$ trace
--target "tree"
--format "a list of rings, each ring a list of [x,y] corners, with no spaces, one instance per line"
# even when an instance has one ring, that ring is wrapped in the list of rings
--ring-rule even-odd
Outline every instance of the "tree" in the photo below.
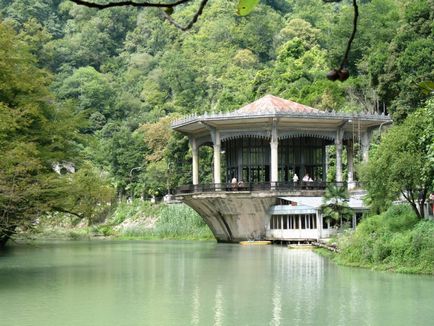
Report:
[[[338,222],[341,227],[343,224],[343,220],[349,220],[353,215],[353,210],[349,207],[348,203],[349,197],[348,191],[346,187],[333,184],[330,184],[326,189],[325,193],[323,197],[323,203],[321,206],[321,210],[324,218],[330,220],[334,220]]]
[[[9,25],[0,22],[0,96],[0,151],[2,155],[0,162],[0,248],[18,231],[32,229],[39,216],[54,211],[68,211],[84,218],[92,219],[96,204],[106,204],[108,197],[101,194],[107,194],[107,185],[93,182],[91,188],[86,187],[81,177],[84,176],[88,182],[92,180],[85,169],[73,176],[66,176],[55,173],[52,166],[64,162],[72,163],[80,170],[80,148],[86,141],[79,131],[81,124],[80,117],[74,116],[68,106],[57,107],[48,89],[52,77],[44,70],[37,67],[37,59],[32,55],[33,49],[25,44]],[[71,195],[75,192],[85,198],[86,202],[68,201],[79,197]]]
[[[0,151],[2,155],[0,162],[0,248],[16,233],[17,227],[29,228],[40,213],[51,209],[57,197],[51,192],[56,176],[52,169],[52,164],[66,160],[76,155],[76,144],[80,141],[75,124],[76,120],[66,111],[51,104],[52,98],[48,90],[50,76],[43,70],[36,67],[36,59],[31,53],[32,49],[22,42],[10,26],[0,23],[0,87]]]
[[[139,130],[142,134],[146,148],[146,152],[144,158],[146,162],[146,168],[144,176],[145,190],[149,195],[156,196],[160,196],[169,192],[176,184],[176,172],[180,170],[175,165],[181,162],[173,162],[171,159],[180,155],[175,153],[178,151],[175,147],[177,143],[172,140],[175,136],[170,126],[175,117],[167,116],[154,123],[147,123],[142,125]],[[171,153],[172,149],[175,152]]]
[[[400,125],[396,125],[389,129],[381,138],[381,143],[373,150],[368,163],[362,167],[362,180],[374,207],[381,211],[386,210],[394,200],[398,199],[402,196],[412,207],[419,218],[425,217],[423,207],[428,195],[434,188],[434,101],[432,98],[426,105],[412,114]]]
[[[81,67],[73,72],[73,74],[69,77],[64,79],[62,85],[57,90],[57,97],[61,100],[72,100],[74,103],[77,111],[82,111],[88,114],[91,112],[98,112],[107,117],[110,117],[114,99],[114,93],[107,76],[104,75],[98,72],[92,67]]]
[[[104,220],[114,198],[114,189],[111,184],[107,174],[97,168],[89,161],[85,161],[76,173],[69,173],[57,178],[57,186],[54,190],[60,194],[68,194],[58,199],[56,203],[53,205],[53,209],[57,211],[75,216],[79,220],[86,219],[89,225],[99,221]]]

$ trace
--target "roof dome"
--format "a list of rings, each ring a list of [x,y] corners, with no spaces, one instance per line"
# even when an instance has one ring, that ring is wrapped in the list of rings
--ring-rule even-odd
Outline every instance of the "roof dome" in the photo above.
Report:
[[[307,106],[288,100],[278,97],[271,95],[267,95],[251,103],[246,105],[232,113],[249,114],[257,114],[290,113],[319,113],[323,112],[323,111]]]

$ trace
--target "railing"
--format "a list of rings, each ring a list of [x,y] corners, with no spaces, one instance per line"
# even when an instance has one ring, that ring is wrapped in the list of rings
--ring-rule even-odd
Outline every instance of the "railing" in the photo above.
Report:
[[[224,120],[234,118],[268,117],[272,116],[277,117],[283,116],[284,117],[290,116],[300,118],[309,118],[319,116],[324,117],[346,119],[355,119],[378,120],[391,121],[390,115],[384,115],[384,112],[380,114],[367,112],[363,113],[349,113],[333,111],[319,111],[306,113],[307,112],[293,112],[289,111],[278,113],[250,112],[243,112],[241,113],[236,111],[230,112],[221,112],[217,113],[213,112],[206,112],[202,115],[197,115],[195,114],[186,116],[172,123],[172,127],[176,128],[186,123],[195,121],[212,120],[218,119],[219,120]]]
[[[301,181],[296,183],[292,182],[277,182],[255,183],[230,183],[210,184],[188,185],[181,186],[176,189],[176,194],[183,194],[207,192],[211,192],[224,191],[228,192],[257,191],[283,191],[292,190],[296,191],[307,190],[325,190],[328,184],[333,184],[339,186],[347,186],[347,182],[337,182],[329,183],[322,181],[317,181],[305,182]]]

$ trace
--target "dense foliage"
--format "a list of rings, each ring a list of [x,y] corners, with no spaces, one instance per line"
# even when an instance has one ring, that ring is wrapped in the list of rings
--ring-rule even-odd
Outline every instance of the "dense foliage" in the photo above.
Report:
[[[378,216],[372,216],[362,221],[354,233],[345,235],[340,238],[338,242],[341,253],[336,256],[337,261],[344,264],[349,265],[390,270],[401,272],[421,273],[434,274],[434,222],[428,220],[420,221],[412,209],[408,206],[394,206],[386,212]]]
[[[358,32],[350,56],[350,78],[344,83],[327,81],[324,74],[339,63],[351,30],[352,10],[351,2],[325,3],[321,0],[295,0],[263,1],[246,17],[236,16],[236,1],[219,0],[209,3],[199,20],[189,32],[182,32],[161,18],[161,9],[122,7],[100,10],[78,6],[67,0],[0,0],[0,70],[0,100],[1,116],[0,143],[2,154],[0,177],[2,211],[11,214],[10,207],[17,208],[13,216],[30,216],[30,224],[39,213],[55,208],[96,221],[102,213],[93,211],[90,207],[105,209],[114,189],[119,198],[132,197],[161,196],[181,184],[190,182],[190,156],[188,140],[170,131],[170,122],[180,115],[210,111],[228,111],[269,93],[326,110],[364,111],[391,113],[397,122],[402,122],[410,113],[423,106],[431,94],[420,91],[419,82],[434,80],[433,43],[434,0],[374,0],[361,2],[359,6],[360,16]],[[51,168],[54,162],[72,162],[87,183],[74,182],[71,175],[55,176]],[[211,179],[211,152],[205,148],[201,150],[201,181]],[[178,6],[172,16],[181,23],[190,19],[195,9],[190,5]],[[83,195],[85,190],[93,194],[95,200],[86,201]],[[68,190],[71,196],[63,195]]]

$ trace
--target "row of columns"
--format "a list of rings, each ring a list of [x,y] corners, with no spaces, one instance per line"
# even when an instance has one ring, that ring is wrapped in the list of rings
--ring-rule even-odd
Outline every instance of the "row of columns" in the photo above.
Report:
[[[213,146],[214,184],[221,184],[221,136],[219,131],[210,127],[210,130],[213,142]],[[270,143],[271,155],[271,182],[278,182],[278,142],[277,121],[273,120]],[[335,140],[336,152],[336,182],[343,182],[342,164],[343,138],[344,131],[342,125],[337,131]],[[190,139],[190,144],[192,151],[192,159],[193,185],[199,185],[199,161],[198,146],[196,138],[192,137]],[[347,180],[350,187],[354,182],[353,153],[353,142],[348,140],[346,148],[347,153],[348,173],[348,178]],[[368,154],[370,138],[370,134],[367,132],[363,132],[361,140],[361,149],[363,162],[368,160]]]

